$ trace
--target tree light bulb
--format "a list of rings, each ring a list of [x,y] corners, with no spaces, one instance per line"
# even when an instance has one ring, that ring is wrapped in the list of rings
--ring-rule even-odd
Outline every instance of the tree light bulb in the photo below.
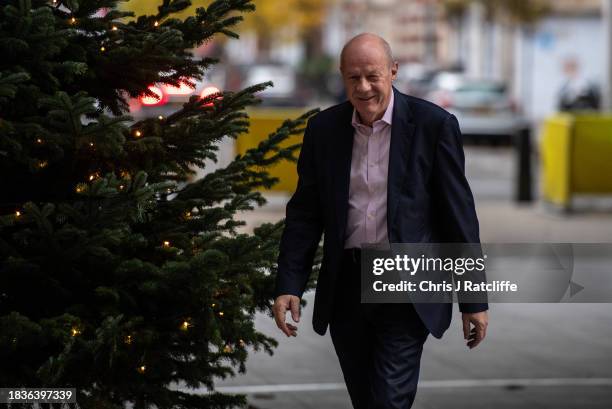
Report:
[[[163,120],[165,118],[161,115],[159,115],[158,118],[159,120]]]
[[[143,373],[146,371],[146,366],[144,365],[142,365],[138,367],[138,372]]]
[[[163,244],[164,247],[170,247],[170,242],[168,241],[164,241]]]
[[[43,168],[45,168],[48,164],[48,162],[46,161],[41,161],[38,163],[38,167],[42,169]]]
[[[37,138],[36,141],[38,144],[42,144],[43,142],[44,141],[40,138]]]
[[[220,317],[224,316],[224,312],[222,310],[220,313],[219,311],[219,316],[222,316]]]
[[[112,26],[112,30],[115,31],[119,30],[118,29],[117,26]]]
[[[184,321],[181,325],[181,329],[184,331],[188,330],[191,325],[188,321]]]
[[[76,18],[74,17],[73,16],[70,20],[71,23],[74,24],[76,23]]]
[[[73,327],[71,330],[71,336],[74,337],[75,337],[81,334],[81,332],[77,327]]]
[[[127,335],[125,338],[124,342],[129,345],[132,343],[132,337],[131,335]]]
[[[142,136],[142,132],[140,130],[136,130],[135,132],[135,136],[137,137],[141,137]]]
[[[100,49],[101,52],[104,52],[106,50],[104,46],[103,45]]]
[[[159,26],[159,22],[157,21],[155,21],[154,24],[155,27],[158,27]]]
[[[21,212],[20,211],[16,211],[15,213],[16,217],[20,217],[21,216]]]

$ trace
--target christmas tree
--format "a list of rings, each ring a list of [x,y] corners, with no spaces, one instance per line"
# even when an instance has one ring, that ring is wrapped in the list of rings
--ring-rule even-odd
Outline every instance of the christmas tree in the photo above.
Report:
[[[175,17],[191,5],[188,0],[163,0],[156,15],[135,16],[118,8],[117,0],[12,0],[0,5],[0,166],[2,181],[0,204],[0,387],[74,387],[80,407],[119,408],[129,403],[136,408],[223,408],[244,405],[244,397],[215,393],[213,381],[244,370],[249,349],[272,351],[276,341],[254,330],[254,313],[270,309],[281,224],[263,225],[250,234],[240,233],[237,212],[251,210],[265,202],[260,191],[276,182],[265,169],[282,159],[294,160],[297,146],[280,146],[291,135],[300,134],[312,111],[285,123],[256,148],[236,157],[230,164],[193,181],[194,170],[216,156],[218,142],[224,138],[247,137],[249,121],[245,108],[258,102],[254,95],[270,84],[256,85],[241,91],[193,97],[171,116],[148,118],[135,122],[127,115],[129,98],[155,95],[147,88],[152,84],[193,85],[216,60],[194,58],[190,50],[218,35],[237,38],[234,28],[243,13],[255,10],[250,0],[216,0],[187,17]],[[209,393],[196,395],[189,390],[207,386]]]

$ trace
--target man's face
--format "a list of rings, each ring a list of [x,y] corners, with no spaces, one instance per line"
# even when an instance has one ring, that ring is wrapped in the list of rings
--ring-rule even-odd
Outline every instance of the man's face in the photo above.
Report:
[[[380,44],[365,43],[346,50],[341,66],[341,71],[348,98],[359,114],[361,121],[365,124],[371,126],[373,122],[381,118],[384,114],[389,103],[392,90],[392,81],[396,78],[397,70],[397,63],[389,63],[388,58]]]

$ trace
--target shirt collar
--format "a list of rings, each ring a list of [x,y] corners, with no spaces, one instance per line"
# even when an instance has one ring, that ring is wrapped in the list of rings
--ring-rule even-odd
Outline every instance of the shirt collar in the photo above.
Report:
[[[392,89],[389,103],[386,110],[381,119],[376,121],[372,124],[373,126],[382,121],[383,122],[389,125],[393,124],[392,123],[392,118],[394,102],[394,93]],[[356,109],[353,109],[352,121],[351,122],[353,127],[355,128],[359,126],[367,126],[362,124],[357,113]]]

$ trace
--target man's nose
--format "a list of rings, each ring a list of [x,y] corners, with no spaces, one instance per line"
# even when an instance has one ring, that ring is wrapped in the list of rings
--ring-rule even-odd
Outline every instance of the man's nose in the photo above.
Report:
[[[370,90],[370,85],[366,78],[364,77],[359,79],[356,86],[356,90],[359,92],[366,92]]]

